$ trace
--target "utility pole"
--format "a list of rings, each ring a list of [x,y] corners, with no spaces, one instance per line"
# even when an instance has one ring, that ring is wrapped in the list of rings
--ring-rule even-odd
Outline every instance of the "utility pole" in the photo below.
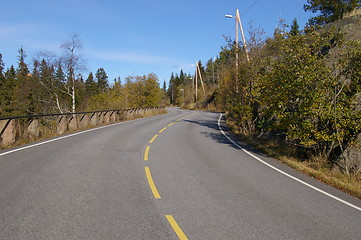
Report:
[[[203,94],[205,94],[205,90],[203,81],[201,72],[199,66],[199,61],[198,63],[197,61],[196,66],[198,70],[198,72],[200,79],[203,92]]]
[[[249,64],[250,60],[247,47],[242,24],[240,16],[239,11],[240,10],[236,9],[236,14],[235,16],[229,15],[225,15],[225,17],[230,18],[235,18],[236,30],[235,49],[236,47],[236,91],[238,94],[238,88],[239,70],[239,30],[240,28],[242,38],[243,46],[246,53],[246,57]]]
[[[199,62],[197,61],[195,65],[192,64],[193,67],[194,65],[196,69],[195,72],[195,77],[193,82],[195,87],[195,101],[197,104],[198,96],[198,74],[200,79],[203,92],[203,94],[205,94],[205,90],[202,78],[202,76],[199,66]]]
[[[197,81],[198,77],[198,73],[197,75],[198,69],[198,62],[196,62],[196,66],[195,77],[195,101],[197,104],[198,94],[198,79]]]
[[[240,10],[236,9],[236,22],[240,23],[239,24],[239,25],[241,32],[243,45],[246,53],[247,61],[250,62],[249,54],[248,51],[246,41],[244,34],[243,28],[240,16],[239,11]],[[238,44],[238,31],[236,32],[237,36],[237,46]]]
[[[248,51],[246,41],[244,34],[243,28],[240,16],[239,11],[240,10],[236,9],[236,16],[229,15],[225,15],[225,17],[230,18],[235,18],[236,30],[236,40],[235,38],[236,44],[236,52],[237,50],[236,57],[236,61],[237,59],[236,66],[238,67],[238,58],[239,38],[239,30],[240,28],[242,39],[243,45],[246,53],[247,61],[250,62],[249,54]]]

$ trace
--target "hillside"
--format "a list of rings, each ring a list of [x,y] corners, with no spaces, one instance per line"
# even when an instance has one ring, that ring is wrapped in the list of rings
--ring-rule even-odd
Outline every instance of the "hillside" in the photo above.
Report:
[[[330,29],[335,26],[338,30],[345,34],[345,39],[350,41],[354,41],[361,42],[361,15],[354,15],[328,24],[324,27],[326,30]],[[361,149],[357,147],[353,147],[351,146],[346,149],[344,153],[340,157],[339,161],[343,161],[347,163],[352,168],[357,171],[361,171]],[[360,94],[358,94],[357,100],[361,106],[361,96]],[[361,133],[358,137],[358,142],[361,143]],[[357,12],[360,14],[361,12]]]
[[[323,28],[327,29],[325,30],[330,29],[334,26],[342,32],[346,34],[346,39],[349,40],[353,40],[361,42],[361,15],[355,15],[357,16],[353,16],[336,21],[328,24]]]

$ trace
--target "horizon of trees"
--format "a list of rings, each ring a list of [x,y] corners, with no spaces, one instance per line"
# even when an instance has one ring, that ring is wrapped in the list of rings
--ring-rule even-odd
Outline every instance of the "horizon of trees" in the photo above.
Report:
[[[28,64],[26,52],[22,46],[18,52],[18,62],[17,66],[6,67],[2,59],[2,55],[0,52],[0,117],[5,117],[25,115],[44,114],[98,110],[131,108],[157,106],[162,104],[166,104],[165,92],[159,86],[159,81],[157,76],[152,73],[147,76],[132,76],[125,78],[126,83],[122,84],[120,78],[114,79],[114,83],[110,84],[107,74],[104,68],[100,67],[95,73],[90,72],[85,79],[84,74],[86,67],[80,51],[82,47],[80,38],[76,34],[61,44],[61,48],[62,52],[61,56],[57,56],[53,53],[48,51],[40,51],[36,53],[34,58]]]

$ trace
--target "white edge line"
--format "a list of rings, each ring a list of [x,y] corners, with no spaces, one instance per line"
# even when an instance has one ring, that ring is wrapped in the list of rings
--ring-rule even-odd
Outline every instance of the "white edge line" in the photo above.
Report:
[[[2,156],[19,151],[34,147],[52,142],[60,140],[71,137],[85,133],[101,129],[117,125],[119,125],[127,123],[141,120],[147,118],[138,118],[140,119],[135,119],[127,121],[115,123],[114,124],[106,125],[78,132],[68,135],[59,137],[49,140],[48,140],[38,143],[22,147],[12,150],[2,153],[0,153],[0,156]],[[157,115],[148,117],[149,118],[154,117]]]
[[[233,144],[238,148],[265,165],[288,177],[304,185],[321,193],[340,202],[353,208],[361,212],[361,208],[350,203],[333,195],[322,190],[297,178],[275,167],[256,156],[245,149],[228,137],[222,129],[220,123],[220,121],[223,115],[221,113],[220,116],[218,120],[218,126],[222,134]]]

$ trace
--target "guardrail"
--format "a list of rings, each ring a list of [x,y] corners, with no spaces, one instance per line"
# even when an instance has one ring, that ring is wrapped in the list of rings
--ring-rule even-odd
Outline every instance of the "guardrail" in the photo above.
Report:
[[[123,109],[87,112],[73,113],[50,114],[19,116],[4,118],[0,118],[0,147],[4,148],[12,146],[18,143],[26,142],[36,140],[41,138],[50,137],[63,134],[68,132],[90,128],[136,118],[158,114],[164,111],[164,107],[150,107],[144,108]]]

